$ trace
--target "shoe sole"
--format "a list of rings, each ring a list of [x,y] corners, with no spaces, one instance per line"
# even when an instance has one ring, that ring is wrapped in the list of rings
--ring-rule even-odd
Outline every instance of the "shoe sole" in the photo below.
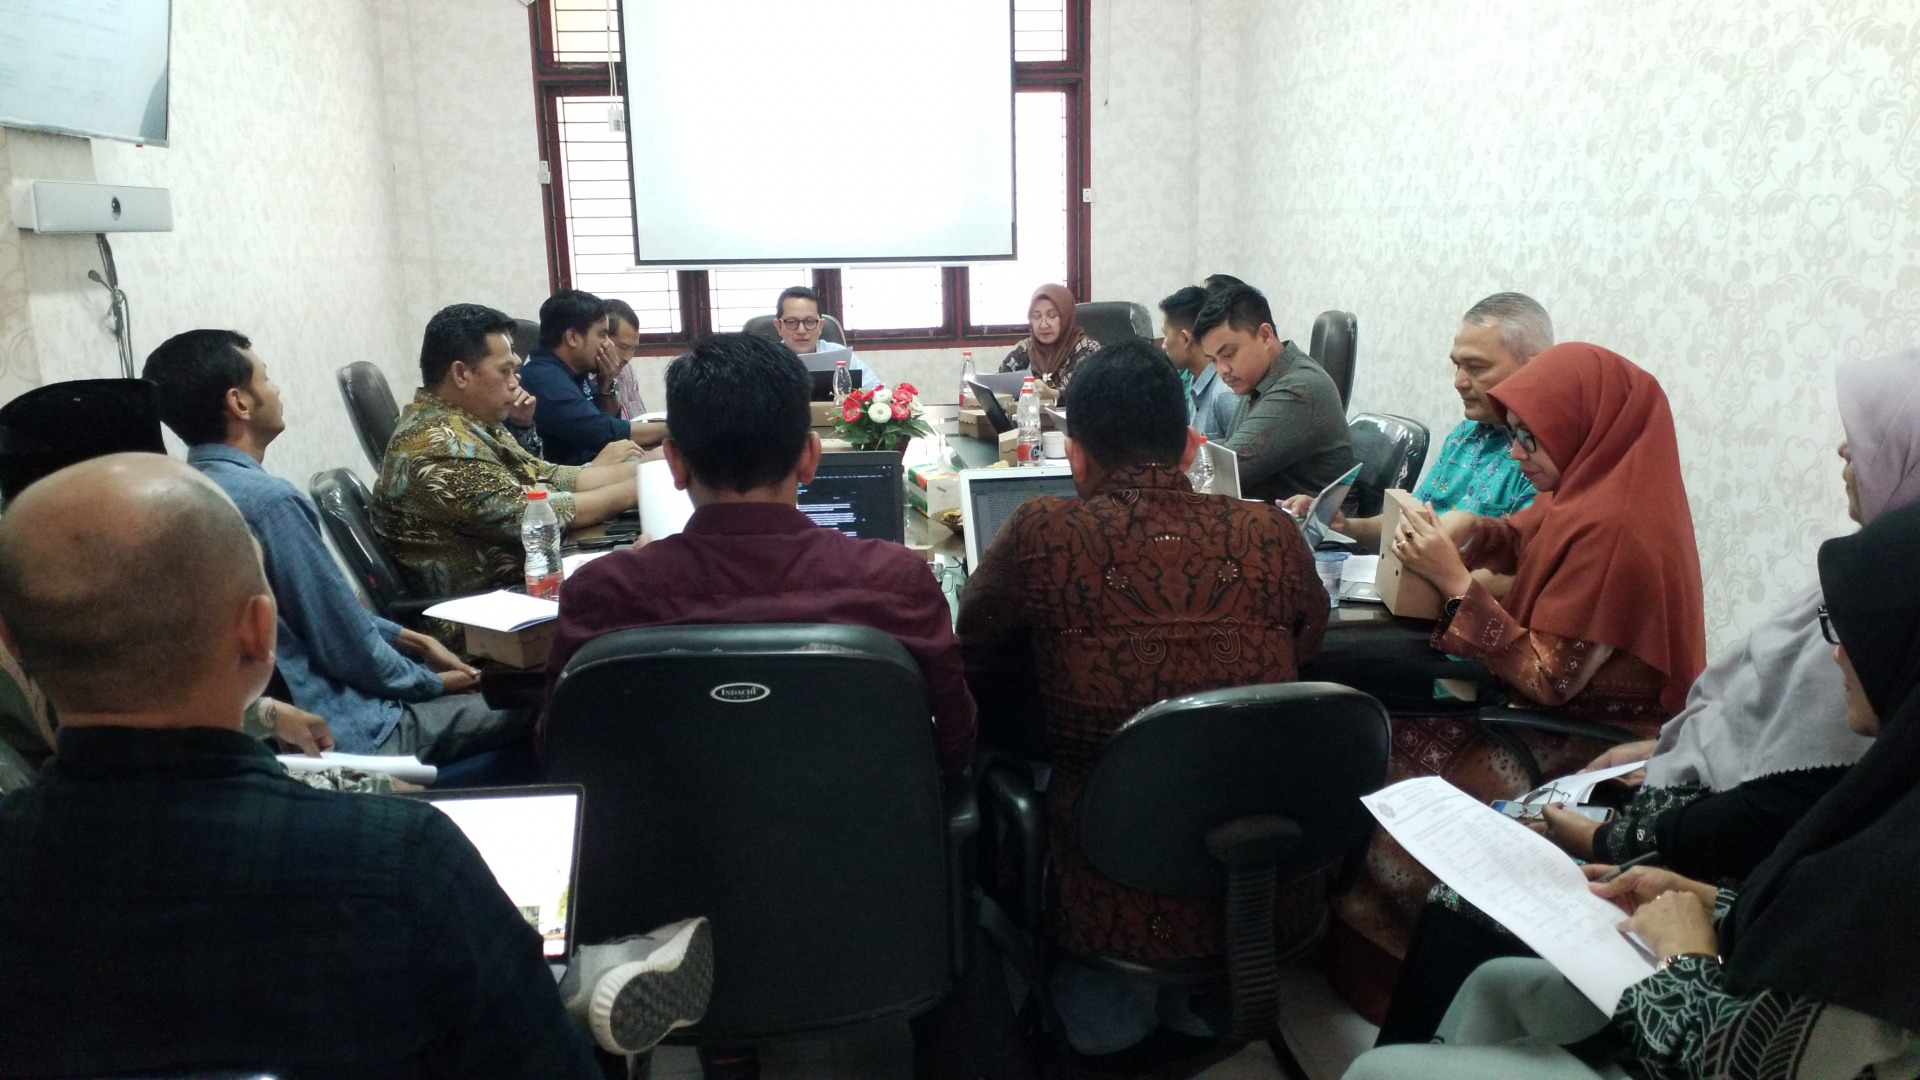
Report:
[[[609,969],[599,982],[589,1012],[590,1026],[597,1042],[610,1053],[635,1054],[651,1048],[672,1031],[698,1022],[703,1016],[712,991],[713,962],[711,930],[706,918],[689,920],[674,936],[644,959]]]

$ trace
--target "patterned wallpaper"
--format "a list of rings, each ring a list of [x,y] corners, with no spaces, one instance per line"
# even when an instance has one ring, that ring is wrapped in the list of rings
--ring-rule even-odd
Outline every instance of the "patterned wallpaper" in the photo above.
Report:
[[[1445,355],[1460,312],[1483,294],[1512,287],[1533,294],[1552,311],[1561,337],[1607,344],[1656,373],[1672,398],[1706,580],[1710,639],[1718,647],[1811,579],[1816,543],[1846,526],[1834,446],[1840,437],[1832,381],[1837,362],[1920,343],[1920,27],[1911,4],[1884,0],[1775,0],[1540,4],[1511,0],[1435,5],[1404,0],[1305,0],[1286,4],[1252,3],[1243,118],[1257,135],[1230,168],[1244,184],[1243,228],[1201,244],[1203,257],[1242,267],[1296,326],[1328,307],[1356,311],[1361,329],[1355,407],[1410,414],[1442,431],[1457,419]]]

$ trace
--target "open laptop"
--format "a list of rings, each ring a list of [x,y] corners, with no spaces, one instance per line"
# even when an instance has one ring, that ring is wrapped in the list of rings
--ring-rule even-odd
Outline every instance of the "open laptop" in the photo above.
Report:
[[[798,508],[817,524],[836,529],[854,538],[905,541],[904,475],[900,453],[877,451],[830,451],[822,454],[813,480],[799,488]],[[682,532],[694,509],[687,492],[675,488],[669,467],[664,460],[645,462],[639,468],[639,501],[641,524],[649,538],[656,540]]]
[[[1077,496],[1071,469],[1065,466],[1014,467],[964,470],[960,475],[960,500],[965,516],[965,538],[967,566],[976,568],[982,555],[1006,521],[1023,502],[1036,495]]]
[[[976,378],[968,378],[967,384],[977,405],[982,409],[996,434],[1001,434],[1014,430],[1016,424],[1006,411],[992,388]]]
[[[834,388],[833,383],[835,368],[834,364],[828,364],[824,369],[810,362],[808,368],[810,383],[810,400],[814,402],[834,401]],[[852,389],[862,389],[864,372],[860,369],[850,368],[851,384]],[[810,356],[802,359],[812,360]],[[830,357],[837,354],[825,354]]]
[[[901,453],[881,451],[833,451],[822,454],[812,481],[799,487],[798,508],[818,525],[834,528],[853,538],[889,540],[901,544],[905,539],[904,473]]]
[[[541,785],[533,786],[442,790],[411,793],[407,796],[429,802],[454,821],[481,855],[503,891],[542,938],[543,955],[552,963],[563,963],[572,955],[574,924],[573,898],[576,894],[584,791],[580,785]]]
[[[1223,444],[1209,440],[1201,445],[1200,450],[1211,468],[1212,478],[1208,493],[1242,498],[1238,454]]]

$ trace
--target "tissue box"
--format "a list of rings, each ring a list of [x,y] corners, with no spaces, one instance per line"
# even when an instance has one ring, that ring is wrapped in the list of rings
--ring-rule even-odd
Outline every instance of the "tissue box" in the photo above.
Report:
[[[1444,602],[1437,588],[1424,578],[1404,568],[1392,549],[1391,540],[1404,514],[1420,512],[1420,504],[1408,491],[1390,488],[1385,494],[1381,524],[1381,551],[1374,584],[1375,591],[1388,610],[1397,616],[1436,620],[1441,616]]]
[[[930,516],[959,506],[959,476],[954,471],[934,464],[921,464],[909,468],[906,473],[906,496],[908,504],[924,515]]]

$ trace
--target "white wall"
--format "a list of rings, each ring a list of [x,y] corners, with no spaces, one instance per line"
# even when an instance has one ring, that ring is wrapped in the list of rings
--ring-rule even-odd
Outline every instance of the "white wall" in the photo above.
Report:
[[[1202,247],[1238,259],[1294,326],[1331,307],[1355,311],[1360,323],[1355,408],[1412,414],[1442,433],[1457,418],[1445,354],[1460,313],[1482,294],[1519,288],[1546,303],[1564,340],[1591,340],[1619,351],[1659,376],[1673,404],[1703,562],[1709,635],[1717,647],[1811,580],[1816,543],[1844,527],[1832,372],[1841,359],[1879,354],[1920,342],[1920,42],[1905,30],[1912,8],[1883,0],[1761,0],[1740,4],[1646,0],[1554,4],[1493,0],[1436,5],[1408,0],[1309,0],[1281,5],[1247,1],[1252,17],[1244,53],[1257,59],[1242,116],[1256,135],[1230,167],[1242,180],[1244,238],[1203,237]]]

